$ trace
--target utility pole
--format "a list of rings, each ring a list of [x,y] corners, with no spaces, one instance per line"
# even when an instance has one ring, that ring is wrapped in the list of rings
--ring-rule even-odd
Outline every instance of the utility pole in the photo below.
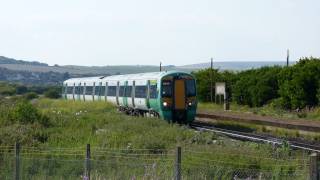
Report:
[[[160,62],[160,73],[162,70],[162,62]]]
[[[211,58],[211,62],[210,73],[210,94],[211,104],[213,101],[213,58]]]
[[[289,49],[287,49],[287,68],[289,65]]]

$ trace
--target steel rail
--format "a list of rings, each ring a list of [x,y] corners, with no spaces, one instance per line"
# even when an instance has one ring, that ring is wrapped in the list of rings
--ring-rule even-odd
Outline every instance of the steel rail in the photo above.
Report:
[[[320,153],[320,148],[319,146],[303,143],[293,141],[285,140],[277,138],[266,136],[249,133],[240,132],[236,131],[217,128],[208,125],[204,125],[200,123],[193,123],[189,125],[191,126],[190,127],[195,129],[205,131],[209,131],[235,138],[246,140],[257,142],[261,142],[270,143],[276,145],[281,145],[285,142],[284,141],[288,142],[288,145],[293,148],[306,150]]]

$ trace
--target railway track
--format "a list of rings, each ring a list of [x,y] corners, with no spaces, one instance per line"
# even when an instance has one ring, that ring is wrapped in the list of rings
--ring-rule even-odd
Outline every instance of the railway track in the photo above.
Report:
[[[242,132],[230,130],[219,128],[217,128],[212,125],[198,121],[193,122],[195,123],[190,124],[190,127],[197,130],[214,132],[220,134],[236,139],[244,140],[248,141],[259,142],[267,143],[279,146],[285,143],[289,143],[287,144],[292,148],[296,149],[300,149],[320,153],[320,146],[315,145],[306,143],[305,142],[293,141],[278,138],[265,135],[249,133]]]

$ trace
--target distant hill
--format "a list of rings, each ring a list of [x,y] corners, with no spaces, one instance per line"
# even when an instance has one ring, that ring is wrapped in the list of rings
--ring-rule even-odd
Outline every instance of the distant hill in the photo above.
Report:
[[[23,60],[16,60],[12,58],[8,58],[0,55],[0,80],[9,81],[16,81],[26,83],[51,84],[55,84],[60,83],[64,80],[71,77],[75,77],[94,76],[101,75],[106,76],[120,74],[128,74],[159,71],[159,66],[141,65],[133,65],[111,66],[85,66],[69,65],[61,66],[57,65],[53,66],[49,66],[48,64],[35,61],[30,62]],[[258,68],[264,66],[272,66],[277,65],[281,66],[285,65],[285,62],[277,61],[252,62],[248,61],[231,61],[229,62],[214,62],[213,64],[214,68],[217,68],[221,70],[232,70],[239,71],[254,68]],[[170,65],[161,67],[164,70],[175,70],[179,71],[190,72],[210,67],[210,63],[201,63],[197,64],[193,64],[189,65],[179,66]]]
[[[37,61],[32,61],[18,60],[10,58],[4,57],[5,56],[0,56],[0,64],[12,64],[27,65],[45,66],[47,66],[49,65],[45,63],[41,63]]]
[[[213,67],[217,69],[224,70],[234,70],[238,71],[250,69],[254,68],[259,68],[265,66],[274,66],[276,65],[281,66],[285,66],[286,64],[286,62],[282,61],[229,61],[219,62],[215,61],[217,62],[213,62]],[[211,64],[209,61],[208,63],[204,63],[194,64],[189,65],[179,66],[179,68],[184,69],[193,69],[193,70],[197,69],[201,69],[210,68]],[[289,63],[292,64],[294,64],[294,62]]]

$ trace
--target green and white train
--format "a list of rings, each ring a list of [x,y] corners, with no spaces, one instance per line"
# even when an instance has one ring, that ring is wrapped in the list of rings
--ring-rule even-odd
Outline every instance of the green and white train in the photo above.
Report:
[[[194,77],[190,74],[183,72],[169,71],[167,72],[159,72],[135,74],[94,77],[80,78],[73,78],[63,82],[63,97],[70,100],[93,101],[108,101],[118,106],[119,110],[132,115],[148,115],[162,118],[168,121],[183,123],[190,123],[195,119],[197,105],[196,90],[196,83]]]

